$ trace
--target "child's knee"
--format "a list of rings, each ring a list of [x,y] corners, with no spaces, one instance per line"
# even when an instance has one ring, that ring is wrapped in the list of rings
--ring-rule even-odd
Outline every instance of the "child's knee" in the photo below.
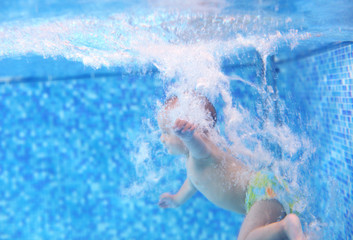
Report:
[[[301,228],[301,225],[299,217],[295,214],[291,213],[289,214],[283,219],[285,228],[287,229],[290,228]]]

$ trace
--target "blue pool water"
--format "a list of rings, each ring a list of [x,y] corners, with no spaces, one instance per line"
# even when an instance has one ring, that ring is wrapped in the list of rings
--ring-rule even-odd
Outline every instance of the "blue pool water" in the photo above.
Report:
[[[186,176],[183,160],[167,154],[159,140],[160,134],[156,120],[156,113],[167,95],[187,89],[195,89],[208,96],[215,105],[219,115],[218,130],[243,162],[255,169],[266,167],[288,180],[291,189],[302,199],[297,206],[305,233],[311,239],[352,239],[353,175],[353,95],[353,53],[352,2],[341,0],[334,3],[327,1],[298,1],[291,3],[284,1],[187,1],[91,1],[4,1],[0,5],[0,239],[236,239],[244,216],[226,211],[215,206],[199,193],[178,209],[159,209],[157,203],[161,193],[178,191]],[[245,151],[250,151],[253,157],[246,157]]]

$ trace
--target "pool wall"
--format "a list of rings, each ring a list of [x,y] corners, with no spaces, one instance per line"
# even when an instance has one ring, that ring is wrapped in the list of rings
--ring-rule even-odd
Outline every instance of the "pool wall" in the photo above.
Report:
[[[140,143],[137,139],[146,132],[141,125],[143,118],[152,118],[157,98],[163,100],[164,91],[161,80],[154,70],[142,72],[137,69],[127,72],[117,68],[95,70],[85,67],[80,63],[71,62],[61,58],[55,59],[46,59],[36,56],[28,56],[16,59],[5,59],[1,61],[0,106],[0,132],[1,136],[0,149],[0,202],[0,239],[19,239],[23,240],[46,239],[100,239],[104,240],[125,239],[231,239],[238,232],[243,217],[220,209],[210,203],[199,193],[193,199],[178,209],[160,209],[157,204],[160,193],[167,192],[176,192],[185,178],[185,171],[168,171],[163,181],[148,188],[144,195],[124,195],[124,190],[138,178],[142,184],[144,176],[137,176],[134,164],[130,161],[134,151]],[[173,159],[153,159],[153,161],[162,161],[167,169]]]
[[[0,153],[0,184],[7,187],[0,188],[0,239],[184,239],[229,239],[237,235],[243,217],[217,208],[199,194],[179,209],[161,210],[156,204],[160,193],[167,191],[177,191],[185,177],[185,171],[170,172],[165,180],[146,193],[148,197],[123,196],[121,189],[135,180],[136,173],[129,154],[136,146],[141,128],[141,119],[152,117],[155,99],[163,99],[164,89],[156,71],[138,72],[127,72],[121,69],[106,69],[94,70],[64,59],[45,59],[34,56],[1,60],[0,111],[0,132],[1,136]],[[337,197],[338,216],[343,213],[344,229],[338,229],[337,239],[348,239],[353,235],[351,226],[353,158],[352,154],[352,116],[353,108],[352,87],[353,83],[352,76],[353,68],[352,44],[346,43],[328,47],[296,58],[274,62],[279,71],[276,84],[280,98],[284,100],[290,109],[297,109],[303,121],[308,123],[307,130],[318,147],[319,159],[313,160],[313,176],[326,182],[331,180],[341,197]],[[232,66],[235,62],[229,64],[228,75],[234,73],[254,83],[260,81],[258,69],[261,64],[255,55],[255,64],[247,66]],[[234,95],[241,99],[241,104],[249,108],[253,107],[252,103],[258,96],[246,86],[232,80],[231,85]],[[323,209],[333,205],[317,203]],[[312,191],[317,193],[321,190],[322,184]],[[323,222],[331,221],[324,217]],[[11,84],[4,81],[12,79]],[[253,60],[252,52],[248,57]]]
[[[337,193],[337,196],[327,196],[333,198],[334,203],[325,207],[330,208],[337,207],[337,210],[329,209],[320,209],[323,211],[335,211],[334,219],[327,219],[323,221],[340,221],[339,225],[343,225],[342,229],[336,229],[339,239],[350,239],[353,235],[353,214],[352,210],[353,206],[353,131],[353,42],[345,42],[333,45],[300,55],[296,59],[278,60],[277,65],[280,70],[278,78],[278,84],[279,94],[281,98],[286,100],[288,104],[301,113],[302,120],[308,123],[306,127],[317,147],[317,154],[319,167],[313,167],[320,172],[313,172],[311,173],[323,182],[329,182],[332,191]],[[323,201],[328,201],[323,193],[323,199],[318,199],[318,206]],[[318,189],[322,184],[315,183]]]

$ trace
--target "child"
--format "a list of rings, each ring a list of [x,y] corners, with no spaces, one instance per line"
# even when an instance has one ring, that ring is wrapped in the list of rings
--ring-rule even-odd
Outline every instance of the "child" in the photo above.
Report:
[[[246,167],[243,163],[236,159],[229,153],[220,149],[209,137],[208,130],[186,120],[177,118],[173,123],[167,115],[175,108],[179,101],[178,97],[171,97],[164,105],[162,110],[158,115],[158,124],[162,131],[161,140],[168,150],[170,154],[183,155],[187,157],[186,162],[187,178],[179,191],[175,194],[166,193],[162,194],[158,203],[161,208],[174,208],[180,206],[193,196],[198,190],[209,200],[220,207],[228,210],[243,214],[247,214],[241,228],[237,240],[276,239],[304,240],[304,236],[299,218],[293,213],[286,215],[284,207],[276,198],[276,192],[273,190],[280,186],[279,181],[269,173],[262,171],[255,173]],[[211,121],[210,127],[214,126],[216,122],[216,113],[212,104],[204,96],[198,96]],[[264,195],[257,196],[260,191]]]

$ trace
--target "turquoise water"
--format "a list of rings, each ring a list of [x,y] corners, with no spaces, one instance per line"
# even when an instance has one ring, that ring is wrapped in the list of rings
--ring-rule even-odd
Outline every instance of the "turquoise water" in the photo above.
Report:
[[[168,155],[159,140],[160,134],[156,120],[156,114],[166,96],[192,89],[203,93],[215,104],[219,116],[218,129],[223,138],[215,140],[226,142],[232,153],[253,169],[269,168],[289,181],[290,189],[303,199],[295,208],[300,211],[305,233],[312,239],[350,239],[353,233],[350,226],[352,201],[352,137],[351,133],[352,89],[352,4],[347,1],[339,1],[335,4],[325,1],[287,3],[283,1],[257,1],[232,3],[228,1],[106,1],[80,1],[73,3],[66,1],[5,1],[1,2],[0,47],[0,133],[2,137],[0,147],[0,197],[0,239],[230,239],[236,237],[244,216],[228,212],[214,206],[199,193],[181,208],[169,210],[158,209],[157,203],[160,193],[177,191],[185,178],[184,160]],[[330,116],[339,119],[341,126],[337,127]],[[335,96],[342,102],[336,104]]]

